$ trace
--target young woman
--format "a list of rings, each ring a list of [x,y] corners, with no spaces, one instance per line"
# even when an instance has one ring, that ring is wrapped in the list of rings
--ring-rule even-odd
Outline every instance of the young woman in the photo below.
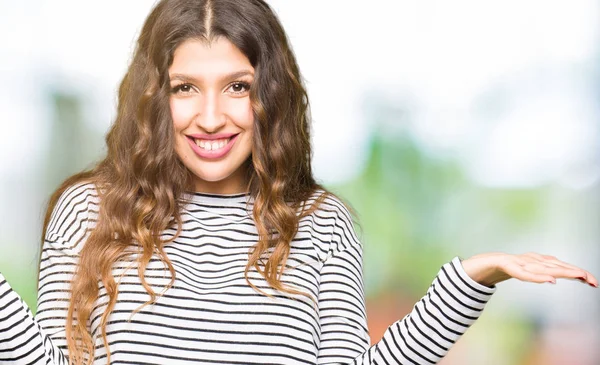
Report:
[[[109,153],[94,169],[70,177],[51,198],[45,221],[39,277],[38,311],[35,319],[0,276],[0,361],[15,363],[100,364],[436,364],[479,315],[495,289],[495,284],[512,277],[531,282],[555,282],[555,278],[577,278],[596,287],[598,282],[590,273],[545,255],[485,254],[461,261],[457,258],[443,266],[430,288],[408,316],[392,325],[379,343],[371,347],[366,323],[362,276],[362,246],[355,236],[351,216],[342,203],[315,182],[311,172],[308,102],[297,65],[282,28],[272,10],[261,0],[163,0],[156,5],[143,27],[131,65],[120,86],[117,118],[106,138]]]

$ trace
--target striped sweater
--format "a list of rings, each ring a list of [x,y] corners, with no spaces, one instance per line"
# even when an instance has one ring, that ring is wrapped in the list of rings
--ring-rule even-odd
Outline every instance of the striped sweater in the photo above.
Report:
[[[194,193],[186,196],[182,213],[183,231],[165,250],[176,271],[174,286],[164,291],[171,278],[163,263],[155,256],[144,273],[148,283],[160,296],[155,303],[133,312],[150,299],[140,282],[136,268],[125,259],[113,267],[115,277],[120,278],[118,300],[106,326],[112,364],[436,364],[480,314],[495,289],[480,285],[468,277],[457,258],[443,266],[425,295],[405,318],[392,324],[378,343],[371,345],[367,328],[362,270],[362,246],[355,234],[350,213],[335,197],[327,197],[315,212],[301,219],[282,279],[283,283],[310,295],[289,295],[273,290],[255,270],[249,270],[250,281],[268,295],[260,294],[247,284],[244,273],[249,251],[257,240],[257,231],[251,216],[252,200],[247,194],[221,195]],[[0,274],[0,363],[33,364],[66,364],[68,356],[65,335],[70,283],[83,245],[98,216],[99,198],[93,184],[77,184],[63,193],[52,214],[42,249],[39,279],[38,310],[35,318]],[[107,359],[99,328],[100,319],[107,305],[107,295],[100,283],[100,294],[89,320],[88,328],[96,342],[94,364],[105,364]],[[163,232],[164,239],[176,235],[175,227]],[[132,250],[129,257],[134,261],[138,253]]]

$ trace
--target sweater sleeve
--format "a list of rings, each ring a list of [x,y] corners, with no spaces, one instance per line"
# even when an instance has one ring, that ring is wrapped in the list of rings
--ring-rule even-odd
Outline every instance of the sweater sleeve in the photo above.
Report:
[[[68,362],[60,350],[53,344],[51,339],[45,333],[33,317],[30,310],[20,297],[10,286],[0,272],[0,364],[36,364],[59,365],[66,365]]]
[[[458,257],[442,267],[426,294],[417,302],[412,311],[401,320],[394,323],[388,328],[379,342],[371,346],[367,327],[362,270],[362,245],[356,237],[348,210],[341,206],[335,226],[329,255],[322,268],[318,305],[321,329],[318,364],[436,364],[442,359],[452,346],[478,318],[495,289],[483,286],[472,280],[464,271]]]
[[[53,210],[46,232],[42,246],[38,285],[38,297],[36,319],[55,344],[67,356],[66,324],[70,295],[70,286],[79,258],[80,250],[88,235],[91,227],[95,224],[98,209],[97,204],[98,200],[94,184],[78,184],[69,188],[62,194]]]

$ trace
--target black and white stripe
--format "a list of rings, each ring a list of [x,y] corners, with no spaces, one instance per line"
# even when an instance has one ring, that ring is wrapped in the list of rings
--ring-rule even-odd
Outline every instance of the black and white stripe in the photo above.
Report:
[[[17,294],[11,288],[1,273],[0,276],[0,364],[48,364],[65,365],[68,363],[62,353],[52,342],[50,338],[34,319],[28,307]]]
[[[477,284],[465,274],[458,258],[443,266],[427,293],[404,319],[393,324],[377,344],[370,346],[366,320],[362,273],[362,246],[356,237],[350,215],[342,203],[333,197],[327,197],[318,210],[300,221],[298,233],[292,245],[283,282],[317,299],[316,305],[308,296],[282,294],[270,288],[258,273],[251,271],[249,275],[253,283],[270,296],[258,293],[245,282],[244,273],[249,251],[257,240],[257,231],[250,214],[252,203],[247,195],[212,195],[195,193],[188,195],[182,217],[184,222],[182,234],[165,249],[176,270],[176,283],[153,304],[131,314],[150,298],[141,285],[135,267],[125,262],[115,264],[114,273],[120,280],[118,301],[111,315],[107,330],[112,364],[433,364],[438,362],[456,341],[478,317],[494,290]],[[67,189],[54,210],[43,247],[39,280],[38,311],[34,321],[22,301],[7,302],[3,297],[18,298],[5,281],[1,280],[0,303],[0,362],[32,352],[15,363],[61,364],[60,355],[67,355],[65,329],[70,283],[81,249],[98,216],[99,200],[93,184],[80,184]],[[99,297],[91,316],[89,328],[96,341],[95,365],[106,363],[106,352],[99,334],[99,322],[108,300],[102,286]],[[171,278],[164,265],[154,257],[146,270],[147,283],[159,294]],[[176,229],[166,229],[163,237],[172,237]],[[22,319],[24,327],[13,324]],[[138,254],[132,251],[131,259]]]

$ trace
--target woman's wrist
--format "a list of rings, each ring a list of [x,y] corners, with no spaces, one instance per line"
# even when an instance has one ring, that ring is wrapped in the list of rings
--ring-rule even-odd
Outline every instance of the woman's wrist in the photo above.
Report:
[[[464,271],[471,279],[480,284],[488,287],[492,287],[501,282],[510,278],[511,277],[501,270],[498,262],[502,254],[486,254],[484,255],[477,255],[461,261]]]

